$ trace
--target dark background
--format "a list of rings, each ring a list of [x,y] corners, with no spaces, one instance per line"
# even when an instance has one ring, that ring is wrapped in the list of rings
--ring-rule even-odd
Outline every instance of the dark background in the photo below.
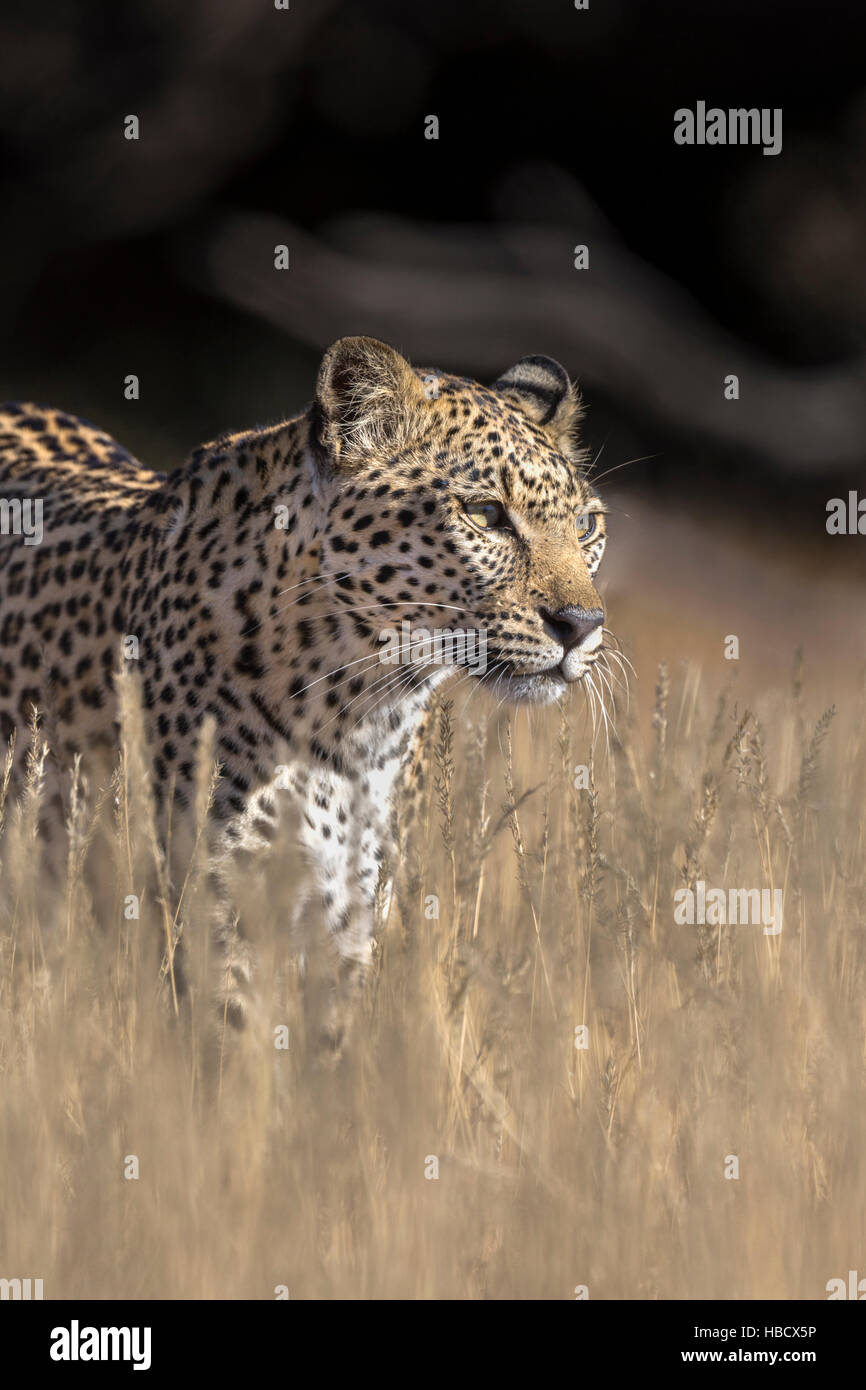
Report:
[[[525,353],[549,352],[581,380],[588,403],[587,439],[605,469],[639,457],[616,480],[655,499],[675,494],[713,511],[772,504],[772,523],[822,540],[825,498],[863,482],[866,420],[866,29],[861,4],[757,0],[593,0],[587,13],[560,3],[373,0],[293,0],[285,13],[268,0],[132,0],[110,7],[73,3],[4,8],[0,24],[0,395],[50,402],[100,422],[151,466],[170,467],[201,439],[293,413],[311,396],[319,353],[340,334],[364,331],[390,340],[418,362],[490,379]],[[771,158],[755,147],[680,148],[673,141],[673,111],[702,99],[709,105],[783,107],[783,153]],[[290,245],[291,270],[273,270],[273,244]],[[123,118],[134,112],[142,124],[138,143],[123,139]],[[141,401],[123,400],[124,375],[141,377]],[[741,400],[723,400],[723,377],[739,374]],[[590,245],[590,271],[573,269],[573,246]],[[426,115],[439,115],[439,142],[424,140]]]

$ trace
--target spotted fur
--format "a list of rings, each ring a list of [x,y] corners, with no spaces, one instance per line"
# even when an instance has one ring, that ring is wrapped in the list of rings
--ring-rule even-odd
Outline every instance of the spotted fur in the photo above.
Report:
[[[423,662],[389,668],[380,662],[383,627],[485,631],[488,670],[479,678],[501,697],[547,701],[584,676],[600,653],[602,606],[593,581],[605,544],[603,508],[586,479],[575,439],[581,400],[561,367],[545,357],[525,358],[489,388],[448,373],[414,370],[396,351],[368,338],[349,338],[336,343],[323,358],[313,404],[298,418],[216,439],[167,476],[145,469],[109,437],[74,417],[26,404],[0,407],[0,501],[43,500],[42,543],[28,547],[18,535],[0,534],[0,735],[25,724],[30,706],[51,707],[53,751],[64,761],[115,734],[115,679],[125,638],[135,636],[157,792],[181,808],[193,797],[196,738],[204,716],[213,715],[221,774],[214,811],[223,906],[220,939],[238,985],[250,974],[228,900],[232,866],[240,854],[265,854],[288,800],[294,808],[311,870],[306,901],[315,899],[344,974],[356,978],[370,958],[379,865],[393,843],[392,812],[401,782],[412,784],[432,692],[454,669]],[[497,505],[506,525],[481,530],[469,513],[479,498]],[[592,515],[592,535],[581,541],[577,518]]]

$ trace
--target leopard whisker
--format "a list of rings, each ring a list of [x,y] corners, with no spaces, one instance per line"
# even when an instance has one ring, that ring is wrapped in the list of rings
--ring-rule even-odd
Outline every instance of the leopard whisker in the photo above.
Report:
[[[630,711],[630,688],[627,671],[623,665],[619,662],[620,676],[616,675],[610,665],[609,657],[613,657],[614,660],[618,660],[617,654],[604,649],[600,654],[599,660],[603,663],[605,669],[610,677],[624,693],[626,701],[626,712]]]
[[[476,678],[476,684],[470,691],[464,704],[461,708],[461,717],[465,712],[472,698],[482,686],[482,681]],[[494,664],[492,668],[484,674],[489,677],[495,675],[499,667],[504,669],[508,663],[504,660],[500,660]],[[460,678],[455,689],[469,679],[469,675]]]
[[[610,755],[610,736],[612,734],[616,742],[620,742],[618,733],[612,713],[612,711],[608,711],[604,698],[603,693],[599,692],[599,697],[602,716],[604,722],[606,743],[606,752],[609,759]],[[593,674],[590,672],[590,679]]]
[[[600,694],[592,678],[592,673],[588,672],[586,677],[590,689],[592,690],[594,699],[597,699],[599,712],[601,719],[600,728],[603,727],[605,731],[606,742],[609,750],[609,746],[605,716],[604,704]],[[593,749],[595,745],[595,736],[594,734]]]
[[[324,617],[338,616],[340,614],[367,611],[379,608],[386,608],[397,607],[422,609],[427,608],[436,608],[459,612],[469,612],[466,606],[431,602],[427,600],[418,601],[412,600],[380,601],[365,605],[349,605],[319,616]]]
[[[438,603],[428,600],[407,600],[379,601],[363,605],[347,604],[322,612],[304,615],[304,621],[308,623],[319,622],[345,615],[385,608],[399,608],[416,609],[420,615],[425,608],[439,608],[457,612],[466,612],[471,611],[464,606]],[[301,598],[281,609],[268,614],[269,621],[273,621],[304,600],[307,596],[302,594]],[[261,626],[262,620],[257,618],[250,627]]]
[[[608,693],[612,705],[614,702],[614,693],[610,681],[601,661],[599,659],[595,664],[594,668]]]
[[[279,591],[273,595],[274,599],[278,598],[301,587],[305,584],[317,581],[326,580],[331,583],[339,579],[349,577],[354,578],[358,575],[368,571],[374,566],[367,566],[357,571],[340,570],[331,572],[317,572],[308,576],[297,583]]]
[[[411,688],[413,679],[416,674],[415,669],[411,667],[406,670],[399,671],[396,677],[392,677],[390,683],[371,709],[365,710],[346,733],[347,739],[363,720],[370,718],[391,694],[404,688]],[[420,685],[424,675],[420,675],[418,683]]]
[[[293,694],[292,698],[297,698],[315,685],[357,665],[363,662],[371,662],[371,667],[379,662],[381,654],[378,650],[361,656],[339,666],[312,681]]]
[[[326,579],[317,585],[315,589],[308,590],[290,603],[275,611],[269,612],[267,621],[272,621],[288,612],[291,608],[307,601],[316,594],[335,583],[343,576],[345,572],[336,572],[334,576]],[[239,637],[248,636],[260,628],[265,620],[257,617],[251,620],[250,624],[240,631]],[[290,588],[296,588],[315,580],[319,580],[322,576],[314,575]],[[283,593],[290,592],[287,588]]]
[[[606,470],[599,475],[592,478],[593,487],[595,487],[605,478],[617,471],[624,468],[643,461],[649,461],[661,456],[658,454],[652,454],[631,459],[616,465]]]
[[[630,704],[630,687],[631,683],[628,669],[620,657],[618,653],[611,651],[605,651],[605,658],[608,669],[613,676],[613,670],[609,663],[611,660],[616,662],[626,694],[627,708]]]
[[[589,710],[592,726],[592,741],[591,746],[594,752],[597,737],[596,704],[596,698],[594,686],[591,681],[584,683],[583,687],[587,697],[586,706]]]
[[[621,643],[616,634],[606,627],[601,628],[603,635],[610,642],[614,643],[615,647],[607,646],[606,649],[612,654],[617,654],[620,658],[630,669],[637,679],[637,673],[633,665],[622,649]]]
[[[316,731],[318,735],[337,719],[344,715],[356,704],[367,697],[397,676],[402,675],[405,669],[401,667],[397,672],[390,669],[377,679],[360,691],[349,701],[340,707],[330,719]],[[401,646],[397,655],[402,655],[406,652],[411,652],[411,643],[407,646]],[[381,662],[381,653],[375,653],[377,662]],[[369,669],[362,674],[369,674]]]

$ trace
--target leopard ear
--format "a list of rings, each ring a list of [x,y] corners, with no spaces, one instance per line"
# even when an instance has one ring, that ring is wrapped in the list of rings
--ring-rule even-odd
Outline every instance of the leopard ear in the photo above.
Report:
[[[423,388],[409,364],[396,350],[373,338],[357,336],[340,339],[328,349],[323,358],[318,375],[314,405],[313,438],[323,459],[340,468],[350,467],[366,459],[393,452],[405,445],[411,435],[419,407],[424,401]]]
[[[493,389],[509,398],[526,415],[535,423],[549,431],[562,451],[571,450],[577,426],[584,412],[579,389],[573,384],[564,368],[556,361],[546,356],[536,355],[523,358],[494,383]]]

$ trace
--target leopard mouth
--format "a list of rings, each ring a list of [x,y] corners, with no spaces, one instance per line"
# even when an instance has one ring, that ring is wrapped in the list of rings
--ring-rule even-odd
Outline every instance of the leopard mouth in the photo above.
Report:
[[[495,698],[505,700],[511,703],[524,703],[545,704],[557,700],[566,690],[568,682],[558,666],[540,672],[524,673],[501,671],[491,671],[482,678],[483,683]]]
[[[560,698],[568,688],[582,682],[591,669],[592,661],[583,660],[579,664],[565,657],[558,663],[538,672],[518,672],[493,662],[480,678],[482,682],[496,698],[515,703],[528,703],[545,704]]]

